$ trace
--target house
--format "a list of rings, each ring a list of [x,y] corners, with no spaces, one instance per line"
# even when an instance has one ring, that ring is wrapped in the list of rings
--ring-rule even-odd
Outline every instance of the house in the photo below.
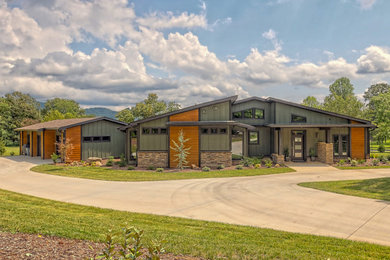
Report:
[[[67,140],[73,146],[69,154],[69,161],[76,161],[85,160],[91,157],[95,157],[106,158],[110,156],[118,157],[126,152],[124,151],[125,134],[117,129],[128,124],[110,118],[102,117],[96,118],[80,118],[56,120],[45,122],[35,124],[16,129],[20,134],[20,154],[27,155],[34,157],[40,157],[43,159],[50,159],[53,153],[58,153],[56,143]]]
[[[182,129],[185,138],[189,139],[185,146],[190,148],[187,160],[189,165],[214,167],[223,164],[227,166],[232,165],[232,153],[251,157],[258,156],[271,156],[278,161],[283,160],[284,155],[287,151],[293,161],[305,161],[312,152],[317,156],[317,160],[330,163],[337,159],[350,157],[359,159],[368,158],[370,153],[369,142],[369,129],[376,127],[369,121],[308,107],[294,103],[274,98],[265,98],[253,97],[237,101],[237,96],[233,96],[192,106],[171,112],[136,121],[119,129],[126,133],[126,145],[125,149],[127,159],[141,167],[155,166],[160,167],[177,167],[176,154],[172,147]]]

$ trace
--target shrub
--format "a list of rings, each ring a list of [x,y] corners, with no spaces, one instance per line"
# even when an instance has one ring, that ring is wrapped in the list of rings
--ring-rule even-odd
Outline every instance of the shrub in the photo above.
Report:
[[[251,167],[257,164],[260,164],[261,162],[261,160],[262,156],[261,156],[257,158],[255,157],[243,157],[242,161],[241,159],[241,164],[246,167]]]
[[[356,165],[357,167],[358,161],[354,159],[352,160],[351,160],[350,164],[351,162],[351,166],[355,167]]]
[[[242,170],[243,168],[243,166],[241,165],[237,165],[236,168],[238,170]]]
[[[164,168],[158,168],[157,167],[156,172],[163,172],[164,170]]]
[[[264,159],[264,164],[267,168],[271,168],[273,164],[272,160],[268,159],[266,159],[265,161]]]
[[[226,167],[222,164],[220,165],[218,165],[217,168],[219,170],[221,170],[225,168]]]
[[[202,168],[202,171],[205,172],[209,172],[210,170],[210,168],[206,166]]]
[[[261,168],[261,164],[255,164],[255,166],[254,166],[256,169]]]
[[[0,157],[2,154],[3,156],[6,151],[6,149],[4,141],[1,139],[0,140]]]
[[[143,238],[144,231],[138,229],[134,227],[126,227],[116,234],[110,233],[106,235],[105,243],[104,241],[105,247],[100,254],[96,257],[90,258],[92,259],[148,259],[159,260],[161,254],[166,253],[162,245],[165,241],[159,242],[154,241],[145,247],[144,245]]]
[[[380,144],[378,147],[378,152],[383,153],[385,152],[385,148],[384,144]]]
[[[114,162],[113,158],[114,159],[113,155],[112,157],[111,155],[106,163],[106,166],[113,166]]]
[[[156,167],[154,166],[149,166],[148,165],[147,170],[156,170]]]
[[[387,155],[387,160],[390,161],[390,155]]]
[[[135,167],[134,166],[130,166],[126,169],[129,170],[135,170]]]
[[[126,156],[122,153],[120,156],[119,166],[121,167],[125,167],[127,164],[125,157]]]
[[[339,166],[341,166],[345,164],[347,162],[343,159],[340,159],[338,163]]]
[[[388,161],[386,156],[382,155],[380,155],[378,159],[380,160],[380,162],[386,163]]]
[[[51,156],[51,158],[54,164],[56,164],[58,159],[59,159],[59,155],[58,155],[55,153],[54,152]]]
[[[12,151],[11,153],[10,151],[10,156],[14,156],[15,154],[16,153]]]
[[[357,162],[358,160],[358,164],[364,164],[365,163],[365,159],[358,159]]]
[[[372,166],[378,166],[380,161],[377,159],[373,159],[372,162]]]

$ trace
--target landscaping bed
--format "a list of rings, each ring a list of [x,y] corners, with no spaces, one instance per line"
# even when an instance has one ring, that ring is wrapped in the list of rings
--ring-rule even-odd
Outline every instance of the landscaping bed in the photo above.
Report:
[[[380,155],[380,156],[371,158],[366,160],[362,159],[350,159],[352,158],[345,159],[341,159],[335,164],[334,165],[335,167],[343,170],[352,169],[360,169],[381,168],[390,168],[390,155]]]
[[[390,247],[330,237],[294,233],[261,228],[179,218],[127,212],[78,205],[33,197],[3,190],[0,190],[0,230],[7,232],[21,232],[45,236],[87,240],[97,242],[103,242],[108,229],[116,231],[122,227],[126,222],[145,231],[145,239],[167,240],[164,246],[167,252],[176,256],[187,255],[202,257],[209,259],[300,259],[388,259],[390,255]],[[55,257],[51,259],[59,259]]]

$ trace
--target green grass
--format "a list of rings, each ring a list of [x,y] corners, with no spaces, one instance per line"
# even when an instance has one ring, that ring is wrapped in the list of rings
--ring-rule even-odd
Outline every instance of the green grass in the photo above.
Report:
[[[103,241],[108,229],[115,231],[119,230],[126,222],[144,230],[146,239],[167,240],[165,247],[170,253],[198,256],[207,258],[244,259],[378,259],[388,259],[390,255],[390,247],[335,238],[285,232],[268,229],[178,218],[118,211],[78,205],[43,199],[2,190],[0,190],[0,230],[11,232],[22,232],[96,241]]]
[[[336,168],[343,170],[348,170],[365,169],[375,169],[386,168],[390,168],[390,166],[388,165],[381,165],[379,166],[336,166]]]
[[[301,183],[300,186],[338,193],[342,194],[362,197],[376,199],[385,200],[390,201],[390,178],[376,178],[378,179],[356,180],[340,181],[318,182]]]
[[[6,147],[5,155],[4,153],[2,156],[10,156],[10,153],[13,152],[14,152],[15,157],[17,155],[19,155],[19,146],[9,146],[11,147]]]
[[[93,167],[71,166],[50,165],[46,164],[33,167],[31,170],[37,172],[55,175],[90,179],[114,181],[150,181],[173,180],[187,179],[210,178],[226,177],[249,176],[263,175],[285,173],[290,172],[294,172],[294,170],[290,168],[268,168],[254,169],[232,170],[225,170],[205,172],[200,171],[188,172],[164,172],[160,173],[155,171],[136,171],[118,170],[102,167]]]

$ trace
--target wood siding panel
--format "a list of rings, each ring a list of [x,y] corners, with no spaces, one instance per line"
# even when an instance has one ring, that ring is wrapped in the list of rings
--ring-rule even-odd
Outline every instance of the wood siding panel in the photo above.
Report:
[[[190,147],[189,154],[187,158],[188,164],[187,166],[191,166],[193,164],[197,166],[199,166],[199,127],[195,126],[171,126],[170,129],[170,146],[173,147],[174,145],[172,140],[174,140],[177,144],[178,140],[178,138],[181,128],[183,131],[185,140],[186,139],[190,139],[189,141],[185,143],[185,147]],[[177,162],[174,160],[178,157],[175,156],[176,152],[174,150],[170,149],[170,167],[173,168],[177,167]]]
[[[351,158],[364,159],[365,157],[365,139],[364,128],[351,128]],[[358,122],[352,121],[351,120],[351,124],[359,124]]]
[[[72,144],[72,149],[70,152],[69,157],[69,161],[80,161],[81,159],[81,126],[75,126],[77,127],[68,128],[66,131],[66,138],[68,141],[69,139]]]
[[[44,133],[44,138],[41,139],[44,139],[44,145],[41,147],[44,147],[44,159],[50,159],[52,154],[55,153],[56,131],[54,130],[45,130]]]
[[[170,116],[170,121],[198,121],[199,119],[199,111],[200,110],[196,109],[194,110],[193,110],[185,112]]]
[[[32,155],[33,157],[37,156],[37,149],[38,145],[37,140],[37,132],[32,132],[32,145],[30,145],[30,149],[32,149]]]

